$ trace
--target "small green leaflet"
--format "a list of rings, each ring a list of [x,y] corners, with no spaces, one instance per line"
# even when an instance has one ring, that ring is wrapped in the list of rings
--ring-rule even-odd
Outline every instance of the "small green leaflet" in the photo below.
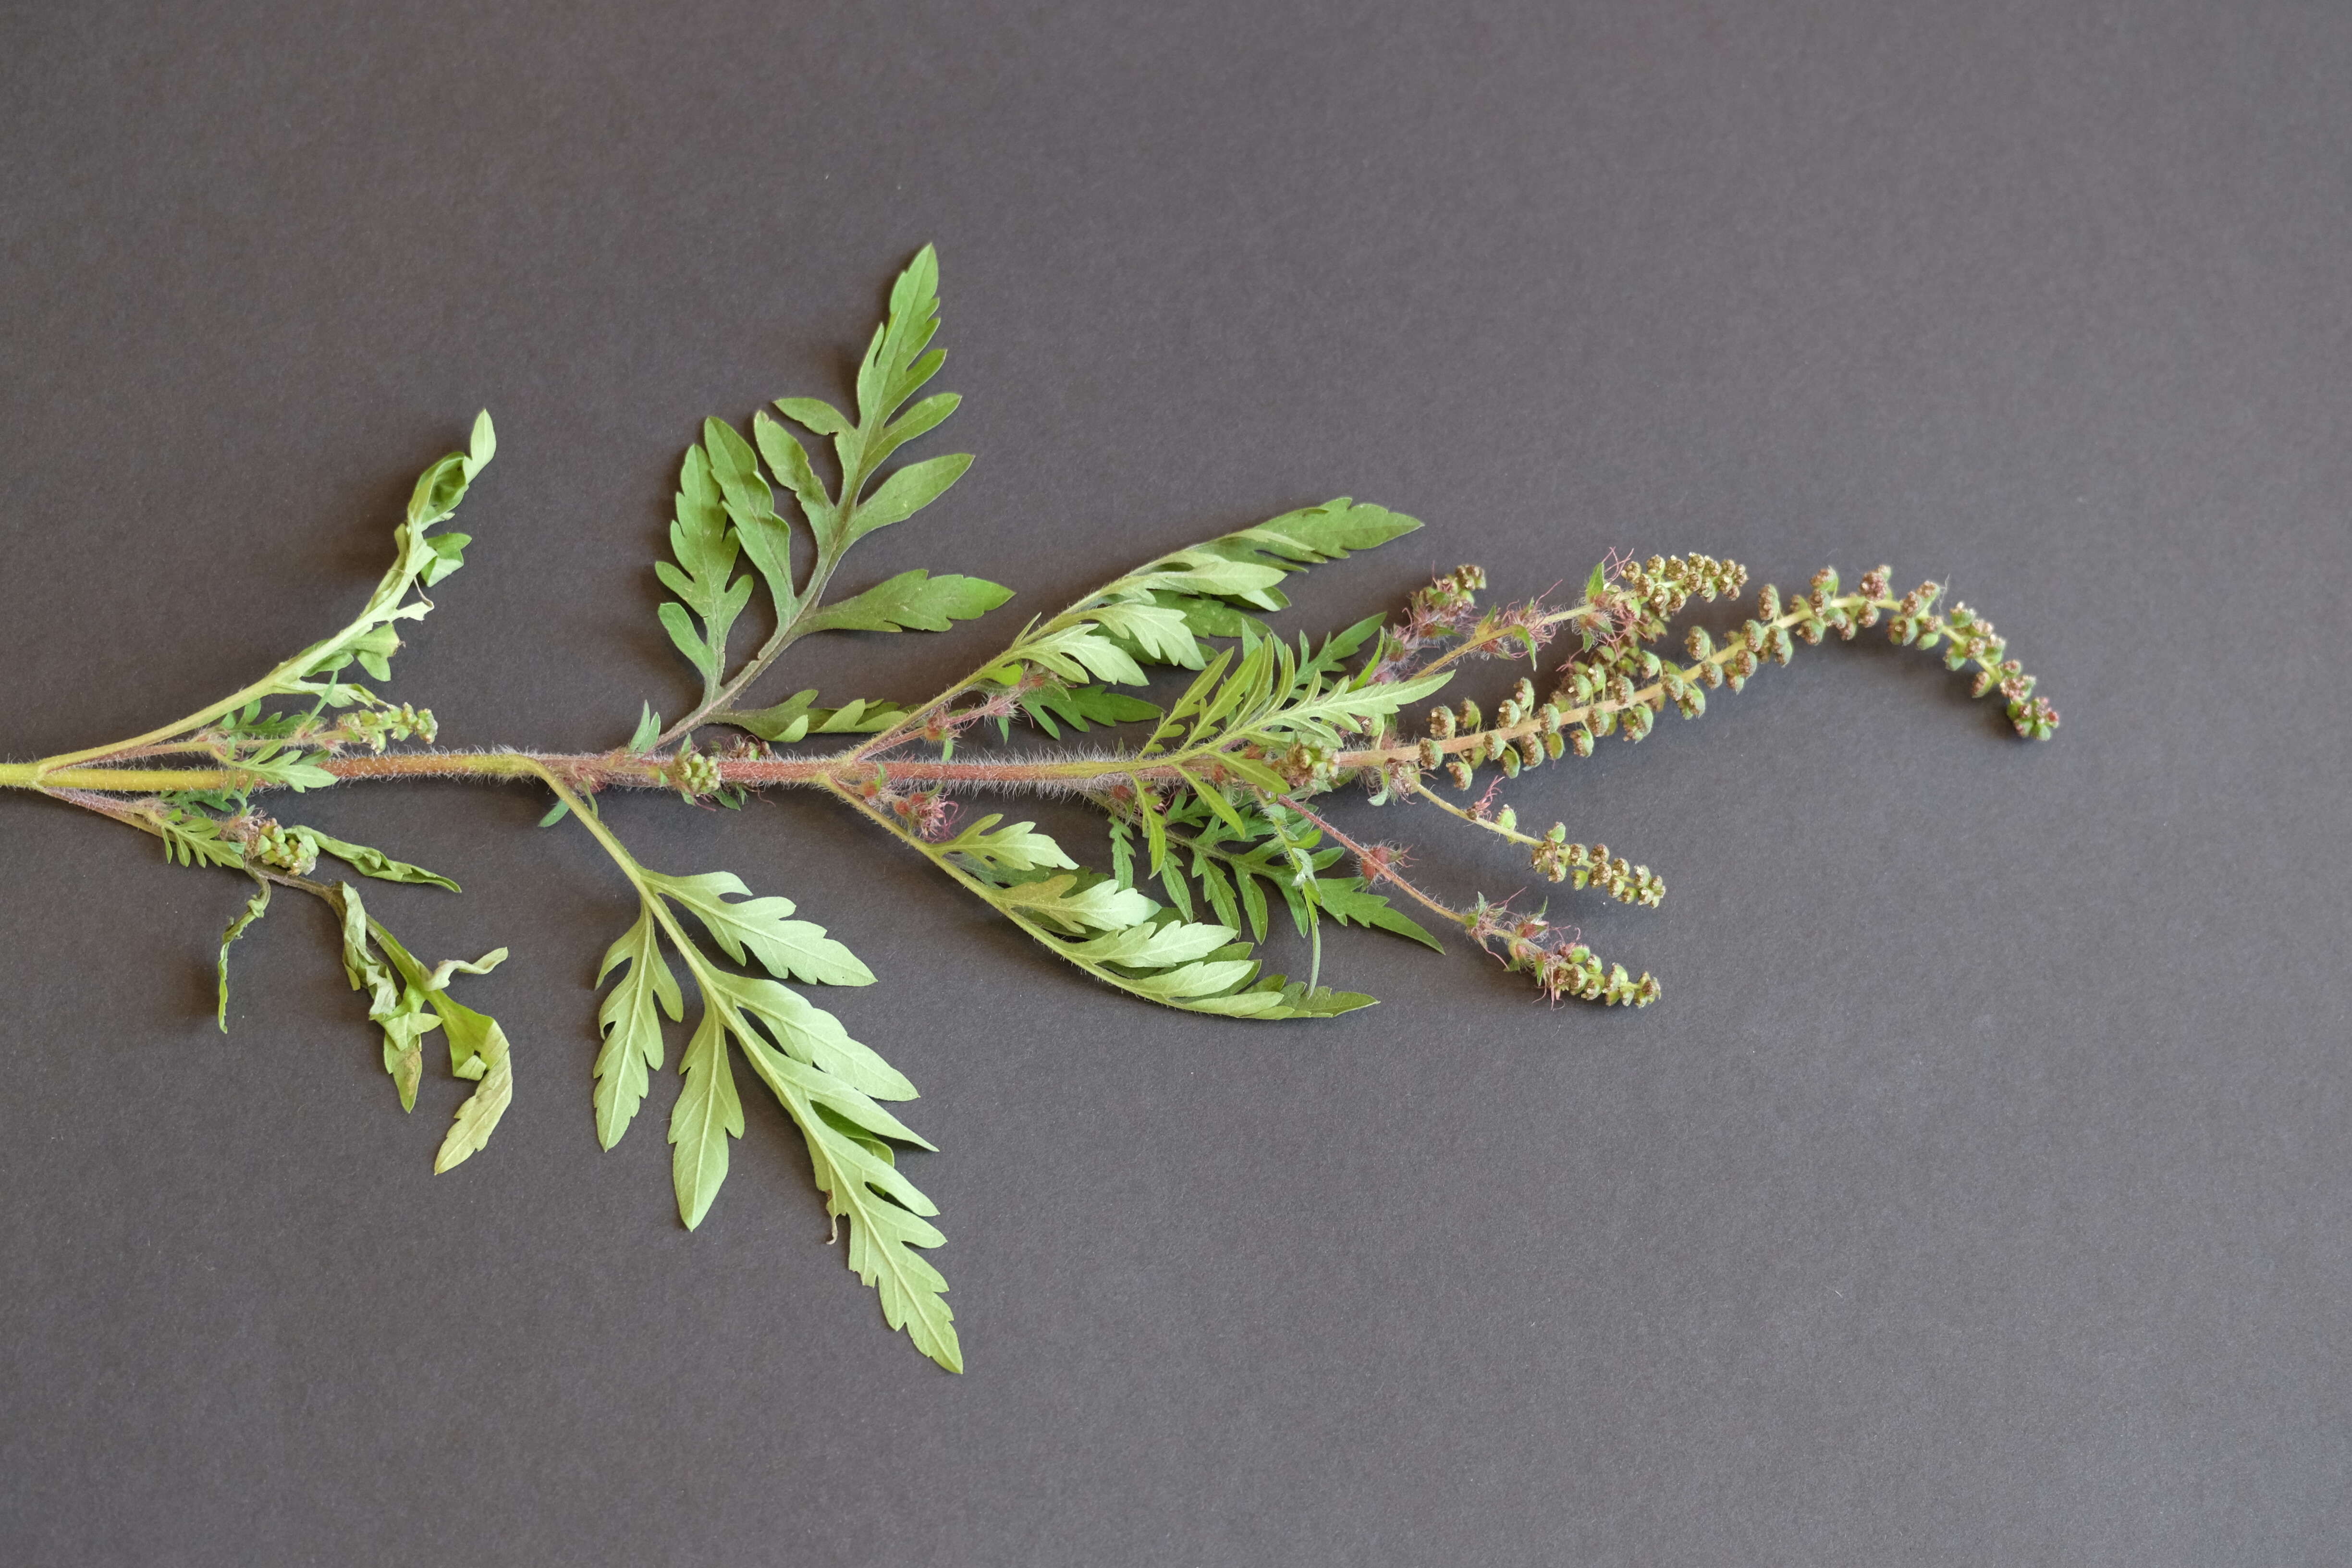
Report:
[[[1141,893],[1090,873],[1055,875],[1004,887],[993,900],[1003,909],[1048,922],[1068,932],[1122,930],[1150,918],[1156,906]]]
[[[728,871],[677,878],[644,870],[645,884],[692,911],[733,962],[745,963],[746,953],[777,977],[838,985],[870,985],[876,977],[845,946],[825,935],[823,926],[789,919],[795,906],[782,897],[751,898],[741,879]],[[744,902],[727,901],[739,896]]]
[[[1137,661],[1199,669],[1206,663],[1196,640],[1201,635],[1246,634],[1255,625],[1237,614],[1242,609],[1277,610],[1289,602],[1275,585],[1286,574],[1393,540],[1423,526],[1411,517],[1340,498],[1160,557],[1110,583],[1074,606],[1024,634],[1007,652],[1075,685],[1092,679],[1140,685],[1145,678]]]
[[[814,733],[869,733],[886,729],[906,715],[907,710],[894,703],[856,698],[839,709],[815,708],[816,689],[807,689],[772,708],[748,711],[730,711],[713,716],[713,721],[730,723],[773,743],[792,743]]]
[[[968,470],[973,459],[970,454],[951,454],[912,464],[892,474],[873,495],[856,505],[845,537],[851,542],[885,526],[903,521],[938,499]]]
[[[660,953],[653,910],[647,907],[629,930],[608,949],[596,977],[599,985],[624,963],[628,966],[620,984],[605,998],[597,1015],[604,1041],[593,1068],[596,1082],[593,1099],[599,1142],[608,1151],[619,1141],[648,1090],[649,1072],[663,1066],[665,1047],[656,1007],[672,1021],[682,1020],[682,998],[677,980]]]
[[[942,631],[953,621],[978,618],[1011,598],[1012,590],[982,579],[952,574],[932,577],[921,569],[903,573],[849,599],[829,605],[815,612],[804,624],[810,630]]]
[[[820,435],[831,437],[848,433],[855,428],[854,425],[829,404],[816,398],[782,398],[775,401],[776,408],[789,417]]]
[[[658,616],[675,644],[704,677],[706,694],[717,690],[723,670],[729,632],[753,591],[751,580],[733,574],[740,547],[707,453],[699,445],[689,449],[684,461],[669,537],[677,563],[656,562],[656,574],[679,599],[661,605]]]
[[[689,1230],[699,1226],[729,1171],[729,1138],[740,1137],[744,1130],[741,1104],[729,1066],[723,1013],[708,1003],[681,1064],[686,1081],[673,1110],[668,1136],[673,1151],[674,1183],[681,1220]]]
[[[1385,896],[1369,891],[1360,878],[1336,879],[1318,878],[1316,904],[1341,925],[1351,923],[1400,934],[1441,952],[1444,945],[1417,922],[1397,910]]]
[[[444,1027],[454,1077],[477,1080],[477,1089],[459,1107],[435,1160],[435,1173],[446,1173],[484,1148],[512,1099],[510,1046],[496,1020],[456,1002],[445,990],[453,973],[487,973],[508,955],[501,948],[471,963],[446,960],[429,973],[387,932],[371,921],[371,933],[402,973],[411,992],[421,994]]]
[[[1034,823],[1023,822],[997,831],[994,826],[1003,820],[1001,814],[991,814],[977,820],[950,841],[940,846],[942,852],[965,858],[971,864],[987,868],[1018,871],[1047,868],[1076,869],[1076,865],[1052,838],[1035,830]]]
[[[496,1020],[454,1001],[446,988],[456,973],[487,973],[508,955],[501,948],[472,963],[446,961],[428,971],[379,923],[370,919],[356,889],[348,883],[336,883],[333,899],[342,916],[343,963],[352,989],[368,993],[371,1018],[383,1033],[383,1059],[406,1110],[412,1110],[421,1075],[422,1037],[435,1028],[446,1029],[453,1075],[478,1082],[473,1093],[460,1106],[436,1157],[436,1173],[450,1170],[484,1147],[512,1099],[510,1045]]]
[[[789,620],[800,606],[791,574],[789,525],[774,510],[774,498],[752,447],[732,426],[715,418],[705,418],[702,447],[725,511],[733,525],[732,533],[769,586],[780,620]]]
[[[455,892],[461,890],[455,881],[428,870],[390,858],[378,849],[337,839],[313,827],[302,826],[291,830],[294,835],[308,839],[319,850],[341,859],[362,874],[373,879],[401,883],[432,885]]]
[[[459,568],[469,535],[429,536],[429,530],[450,517],[497,449],[493,426],[486,410],[477,416],[467,451],[449,454],[426,468],[413,489],[405,518],[394,531],[395,558],[358,617],[340,633],[300,652],[271,671],[263,683],[273,695],[310,695],[330,709],[381,701],[365,689],[341,681],[339,673],[355,662],[375,680],[389,679],[389,658],[401,645],[393,623],[423,618],[433,608],[430,599],[407,597],[413,588],[436,584]],[[314,769],[272,779],[299,788],[319,787],[332,777]],[[226,711],[196,716],[199,723]],[[297,771],[308,764],[289,763]]]
[[[438,1017],[428,1016],[421,995],[404,992],[401,981],[370,944],[370,920],[356,890],[342,882],[337,902],[342,917],[343,963],[352,989],[369,994],[369,1016],[383,1033],[383,1060],[386,1072],[393,1079],[404,1111],[412,1111],[422,1071],[421,1035],[441,1026]]]
[[[1059,723],[1084,732],[1093,724],[1108,725],[1159,720],[1161,710],[1152,703],[1097,686],[1048,686],[1021,694],[1019,700],[1024,713],[1051,738],[1059,739]]]
[[[291,788],[298,793],[331,786],[338,782],[336,776],[297,753],[275,758],[248,758],[241,760],[237,765],[242,771],[254,774],[261,781]]]
[[[640,719],[625,749],[630,754],[643,754],[651,749],[661,730],[661,717],[647,703],[643,704]]]
[[[226,1034],[226,1013],[229,996],[228,962],[230,946],[256,921],[265,915],[271,897],[271,884],[257,876],[253,879],[256,888],[245,909],[224,931],[219,949],[217,963],[217,998],[216,1022],[221,1032]]]
[[[795,496],[812,529],[820,539],[832,537],[833,503],[815,474],[804,448],[786,428],[762,410],[753,416],[754,440],[760,453],[777,480]]]
[[[899,1173],[882,1136],[912,1136],[887,1131],[898,1123],[871,1100],[829,1089],[821,1074],[766,1046],[754,1036],[744,1038],[747,1058],[803,1132],[816,1184],[826,1195],[829,1214],[849,1221],[849,1264],[861,1280],[876,1289],[888,1326],[905,1331],[918,1348],[949,1372],[964,1370],[951,1312],[941,1298],[949,1287],[938,1269],[915,1249],[942,1246],[945,1237],[928,1221],[938,1207]]]
[[[219,823],[214,818],[173,804],[155,813],[151,818],[163,844],[167,861],[184,866],[243,867],[243,849],[235,842],[219,837]]]
[[[775,981],[712,970],[703,979],[723,997],[731,1014],[758,1020],[770,1038],[792,1058],[818,1068],[858,1092],[877,1099],[898,1100],[917,1098],[913,1084],[871,1048],[851,1037],[836,1018]],[[931,1147],[892,1120],[883,1131],[927,1147]]]

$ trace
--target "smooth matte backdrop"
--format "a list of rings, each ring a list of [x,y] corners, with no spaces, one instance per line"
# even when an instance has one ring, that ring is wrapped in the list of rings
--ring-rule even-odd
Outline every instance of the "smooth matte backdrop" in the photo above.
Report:
[[[465,895],[388,889],[370,900],[424,954],[515,953],[464,992],[514,1037],[520,1089],[489,1151],[438,1179],[429,1162],[461,1087],[436,1076],[403,1118],[321,910],[286,898],[238,950],[228,1035],[213,1028],[213,948],[242,887],[62,804],[0,797],[0,1555],[11,1563],[1460,1564],[2320,1563],[2352,1557],[2351,810],[2342,663],[2352,625],[2352,14],[2337,4],[1551,1],[1517,5],[30,5],[0,23],[0,753],[21,760],[135,732],[225,692],[346,619],[379,574],[408,483],[488,405],[501,449],[460,520],[478,542],[395,670],[453,744],[604,748],[692,692],[653,615],[676,464],[702,417],[844,387],[896,268],[936,240],[957,416],[925,449],[979,454],[949,500],[853,556],[850,587],[917,565],[999,578],[1020,597],[952,635],[813,642],[764,689],[907,699],[980,660],[1017,622],[1151,554],[1339,493],[1425,518],[1425,532],[1303,580],[1297,626],[1344,625],[1465,560],[1516,594],[1575,584],[1608,549],[1728,552],[1787,587],[1826,563],[1942,579],[1996,619],[2065,716],[2054,743],[2024,746],[1930,656],[1832,644],[1650,740],[1519,781],[1518,810],[1656,867],[1670,890],[1654,912],[1553,896],[1599,947],[1665,982],[1647,1012],[1549,1007],[1475,952],[1335,939],[1325,973],[1385,1000],[1333,1025],[1256,1026],[1164,1012],[1088,985],[839,810],[803,798],[710,814],[645,795],[609,817],[656,868],[734,870],[831,927],[883,978],[822,999],[912,1078],[970,1373],[951,1378],[913,1352],[842,1264],[788,1124],[752,1095],[727,1189],[698,1234],[677,1225],[662,1136],[674,1076],[612,1154],[593,1135],[593,965],[631,907],[594,846],[530,790],[430,784],[341,788],[288,811],[460,877]],[[1339,808],[1451,896],[1550,893],[1505,846],[1360,800]]]

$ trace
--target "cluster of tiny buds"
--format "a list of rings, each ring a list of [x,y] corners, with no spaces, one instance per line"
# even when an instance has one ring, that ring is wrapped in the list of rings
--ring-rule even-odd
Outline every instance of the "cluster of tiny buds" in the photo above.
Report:
[[[1476,594],[1487,585],[1484,568],[1467,563],[1437,577],[1410,596],[1402,621],[1382,629],[1370,671],[1371,681],[1383,682],[1401,679],[1412,667],[1419,651],[1429,644],[1460,635],[1477,623]]]
[[[692,800],[715,794],[722,786],[723,777],[719,759],[715,755],[697,752],[689,739],[682,744],[666,771],[666,782],[684,797]]]
[[[1617,567],[1614,574],[1624,594],[1633,596],[1649,615],[1661,618],[1679,613],[1695,595],[1711,603],[1720,596],[1737,596],[1748,579],[1747,569],[1740,563],[1694,552],[1675,559],[1654,555],[1642,563],[1628,562]]]
[[[406,742],[413,737],[431,745],[437,739],[437,722],[431,710],[404,703],[398,707],[357,710],[346,716],[331,730],[319,739],[330,748],[349,743],[365,744],[377,752],[383,752],[390,741]]]
[[[1431,584],[1412,595],[1407,605],[1405,622],[1400,632],[1401,640],[1418,642],[1458,632],[1472,623],[1475,614],[1475,595],[1488,585],[1483,567],[1466,563],[1433,579]]]
[[[221,822],[220,837],[239,845],[247,858],[299,877],[307,875],[316,865],[319,851],[316,843],[299,830],[289,831],[272,818],[259,813],[241,812]]]
[[[1454,709],[1436,708],[1429,714],[1429,733],[1419,742],[1416,760],[1422,768],[1433,771],[1443,768],[1456,788],[1470,788],[1476,766],[1489,762],[1497,764],[1508,778],[1561,756],[1570,744],[1557,701],[1538,704],[1532,681],[1523,677],[1499,705],[1491,729],[1477,703],[1466,699]],[[1578,745],[1579,755],[1590,755],[1589,737]],[[1453,747],[1446,743],[1467,736],[1469,744]]]
[[[2006,713],[2021,738],[2038,741],[2049,739],[2059,726],[2060,714],[2046,700],[2033,695],[2037,681],[2016,659],[2006,658],[2007,645],[1990,620],[1958,601],[1944,615],[1934,614],[1933,606],[1942,592],[1940,584],[1926,582],[1896,603],[1887,626],[1891,641],[1928,650],[1943,644],[1946,667],[1957,672],[1973,660],[1979,668],[1971,686],[1971,696],[1980,698],[1997,689],[2006,700]],[[1887,595],[1887,568],[1882,566],[1864,578],[1864,590],[1882,599]],[[1872,624],[1878,611],[1873,605],[1865,614],[1864,624]]]
[[[1333,747],[1299,742],[1276,753],[1263,759],[1292,786],[1318,792],[1331,787],[1338,782],[1339,774],[1336,765],[1337,751]]]
[[[1534,868],[1552,882],[1570,881],[1577,889],[1596,885],[1622,902],[1654,908],[1662,901],[1665,890],[1663,879],[1645,865],[1633,866],[1622,857],[1612,858],[1606,844],[1589,845],[1568,841],[1566,825],[1555,823],[1529,855]]]
[[[1595,638],[1559,667],[1560,685],[1540,706],[1526,679],[1498,708],[1491,729],[1475,700],[1430,711],[1426,736],[1391,777],[1443,771],[1456,789],[1470,789],[1481,763],[1496,763],[1507,777],[1572,750],[1580,758],[1591,756],[1597,739],[1615,732],[1634,742],[1646,738],[1668,703],[1688,720],[1704,715],[1710,689],[1741,690],[1766,662],[1790,663],[1797,637],[1816,645],[1832,632],[1846,640],[1885,617],[1893,641],[1924,648],[1945,646],[1948,668],[1958,670],[1973,659],[1979,665],[1973,695],[2000,690],[2019,735],[2047,740],[2060,720],[1988,622],[1963,604],[1937,614],[1942,585],[1929,581],[1895,601],[1884,564],[1863,574],[1856,597],[1841,595],[1839,573],[1827,566],[1814,575],[1807,591],[1785,596],[1770,584],[1758,589],[1754,616],[1727,634],[1721,647],[1705,626],[1690,627],[1685,642],[1692,665],[1683,668],[1642,645],[1664,633],[1666,617],[1694,596],[1714,598],[1740,591],[1748,575],[1739,563],[1695,555],[1603,565],[1622,582],[1594,594],[1616,631]]]
[[[1554,927],[1539,916],[1518,916],[1505,907],[1482,902],[1467,924],[1471,936],[1492,953],[1500,943],[1498,957],[1511,971],[1530,974],[1546,995],[1555,1003],[1567,996],[1610,1005],[1647,1006],[1663,994],[1659,983],[1646,972],[1635,980],[1621,963],[1605,966],[1572,928]]]

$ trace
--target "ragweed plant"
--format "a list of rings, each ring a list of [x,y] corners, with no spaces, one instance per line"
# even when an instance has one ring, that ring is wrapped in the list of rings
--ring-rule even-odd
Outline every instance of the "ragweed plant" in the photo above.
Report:
[[[383,1063],[404,1110],[415,1104],[428,1035],[438,1029],[454,1075],[474,1082],[436,1157],[444,1172],[484,1148],[513,1095],[512,1047],[499,1024],[450,994],[507,955],[425,963],[368,912],[352,878],[457,887],[446,878],[263,810],[260,796],[421,774],[535,782],[595,840],[636,897],[636,915],[604,955],[592,1100],[596,1136],[609,1149],[629,1131],[695,998],[667,1127],[680,1218],[697,1226],[719,1190],[743,1123],[739,1068],[775,1096],[805,1140],[815,1181],[887,1321],[945,1368],[962,1366],[943,1279],[924,1254],[944,1240],[900,1156],[933,1147],[887,1108],[916,1096],[908,1079],[794,987],[870,984],[875,976],[839,940],[726,872],[658,872],[637,860],[596,810],[605,789],[666,788],[689,803],[740,807],[749,792],[790,785],[824,791],[1076,969],[1147,1003],[1261,1022],[1337,1016],[1374,1001],[1321,983],[1325,928],[1370,927],[1436,948],[1448,930],[1558,999],[1647,1006],[1661,984],[1606,960],[1544,911],[1444,895],[1408,874],[1402,848],[1354,839],[1327,817],[1322,797],[1354,787],[1379,804],[1427,808],[1515,845],[1543,879],[1643,907],[1661,902],[1662,877],[1559,824],[1530,831],[1503,793],[1529,771],[1648,734],[1668,710],[1688,720],[1806,645],[1881,626],[2001,699],[2019,736],[2046,740],[2059,721],[1989,621],[1929,582],[1898,594],[1882,565],[1849,586],[1830,568],[1793,594],[1765,585],[1727,637],[1693,626],[1676,654],[1666,634],[1690,603],[1740,599],[1747,569],[1704,554],[1603,560],[1573,602],[1489,601],[1477,566],[1441,575],[1399,609],[1318,638],[1274,630],[1288,576],[1418,530],[1413,518],[1341,498],[1147,561],[1053,614],[1033,616],[981,666],[911,703],[860,696],[822,705],[814,689],[755,707],[754,688],[799,640],[814,633],[933,631],[995,611],[1012,590],[972,576],[911,570],[850,595],[832,591],[853,545],[932,506],[969,468],[968,455],[893,461],[956,411],[954,394],[918,396],[940,370],[936,258],[927,247],[898,279],[856,377],[853,413],[812,397],[784,397],[742,429],[712,418],[683,458],[658,618],[702,683],[698,701],[668,724],[646,705],[627,743],[598,754],[439,750],[433,713],[382,694],[403,627],[431,611],[429,591],[461,567],[467,535],[442,530],[495,455],[490,417],[420,478],[394,537],[394,563],[352,623],[216,702],[131,739],[0,768],[0,784],[39,792],[154,835],[170,862],[242,874],[254,889],[221,935],[219,1023],[226,1029],[230,950],[287,888],[321,899],[336,912],[345,973],[381,1034]],[[1070,795],[1100,815],[1107,841],[1085,860],[1028,821],[962,814],[965,798],[1011,792]],[[1489,716],[1475,700],[1432,704],[1465,665],[1496,658],[1530,668]],[[1267,972],[1258,953],[1280,910],[1307,944],[1303,979]],[[738,662],[733,634],[755,594],[766,595],[774,630]],[[1003,749],[1015,728],[1091,741],[1050,753]],[[795,531],[814,549],[805,572],[792,568]],[[1172,670],[1164,705],[1139,694]]]

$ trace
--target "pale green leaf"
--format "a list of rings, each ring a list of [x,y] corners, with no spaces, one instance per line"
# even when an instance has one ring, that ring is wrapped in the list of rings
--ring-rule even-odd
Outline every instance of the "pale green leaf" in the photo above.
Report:
[[[952,454],[911,464],[891,475],[872,496],[858,503],[850,520],[847,538],[850,542],[882,528],[906,520],[941,496],[972,464],[971,454]]]
[[[226,1034],[226,1013],[229,996],[228,963],[230,946],[256,921],[265,915],[271,897],[271,884],[259,877],[254,877],[256,890],[251,896],[244,910],[225,928],[219,949],[217,963],[217,1000],[216,1021],[221,1033]]]
[[[1150,702],[1098,687],[1086,685],[1071,687],[1050,686],[1022,693],[1018,700],[1028,718],[1051,738],[1060,737],[1056,721],[1084,732],[1093,724],[1112,725],[1154,720],[1160,716],[1160,710]]]
[[[687,607],[676,602],[665,602],[657,607],[657,616],[676,647],[707,680],[715,679],[719,674],[721,654],[715,652],[694,629]]]
[[[730,1156],[728,1139],[741,1136],[744,1127],[741,1105],[728,1061],[727,1038],[720,1008],[706,999],[703,1013],[681,1063],[686,1082],[675,1104],[668,1136],[673,1147],[674,1184],[681,1219],[689,1230],[698,1226],[727,1175]]]
[[[504,1049],[493,1058],[484,1058],[489,1064],[473,1093],[458,1108],[436,1155],[434,1167],[436,1174],[446,1173],[484,1148],[511,1101],[513,1082],[510,1061]],[[490,1030],[498,1032],[498,1025],[490,1023]],[[502,1032],[498,1034],[498,1040],[503,1045]]]
[[[790,432],[762,411],[754,416],[754,439],[772,473],[794,495],[813,526],[822,534],[830,531],[832,502],[813,469],[805,449]]]
[[[1425,929],[1396,909],[1386,897],[1368,890],[1360,879],[1318,879],[1317,904],[1342,926],[1350,922],[1402,935],[1441,952],[1444,945]]]
[[[1173,921],[1158,925],[1139,925],[1074,945],[1071,952],[1091,961],[1133,966],[1165,967],[1193,963],[1230,943],[1235,935],[1234,928],[1224,925]]]
[[[466,459],[467,477],[469,480],[490,463],[496,452],[496,437],[491,417],[486,408],[479,411],[470,431],[468,450]]]
[[[789,617],[797,604],[792,574],[789,525],[774,511],[773,491],[760,471],[758,458],[750,443],[730,425],[715,418],[705,418],[703,447],[742,549],[769,585],[780,616]]]
[[[851,1037],[836,1017],[774,981],[713,971],[709,983],[739,1009],[766,1026],[774,1042],[794,1058],[813,1065],[864,1094],[878,1100],[908,1100],[917,1097],[913,1084],[872,1049]],[[885,1130],[892,1136],[913,1137],[894,1121]]]
[[[807,689],[772,708],[743,711],[732,710],[712,716],[712,721],[734,725],[774,743],[791,743],[813,733],[866,733],[886,729],[906,714],[904,707],[885,701],[856,699],[838,709],[814,707],[816,689]]]
[[[820,435],[835,437],[854,429],[854,423],[827,403],[816,398],[782,398],[775,401],[774,406],[787,416]]]
[[[849,1220],[850,1266],[863,1282],[875,1289],[888,1326],[907,1332],[918,1348],[948,1370],[961,1372],[964,1365],[950,1311],[941,1298],[947,1289],[944,1278],[915,1248],[939,1247],[945,1238],[925,1217],[938,1211],[896,1168],[876,1140],[848,1131],[827,1110],[841,1111],[843,1097],[824,1083],[823,1075],[754,1039],[745,1045],[747,1058],[801,1129],[810,1153],[814,1182],[826,1197],[829,1213]],[[853,1125],[866,1124],[857,1110],[850,1109],[845,1119]]]
[[[617,966],[628,965],[624,976],[600,1005],[598,1018],[604,1042],[593,1068],[596,1082],[593,1098],[598,1135],[603,1147],[610,1149],[621,1139],[649,1088],[649,1072],[662,1068],[665,1051],[659,1013],[675,1021],[682,1018],[682,998],[677,980],[663,957],[653,913],[649,909],[606,952],[596,979],[600,984]]]
[[[294,827],[293,834],[310,840],[319,851],[337,857],[366,877],[399,883],[436,886],[454,892],[461,889],[453,880],[416,866],[394,859],[378,849],[341,840],[310,826]]]
[[[991,814],[977,820],[953,838],[940,847],[942,851],[967,857],[977,864],[992,868],[1019,871],[1047,868],[1076,869],[1077,865],[1051,837],[1036,830],[1034,823],[1025,821],[1000,830],[994,830],[1003,815]]]
[[[826,936],[821,925],[787,919],[794,906],[782,897],[751,898],[741,879],[728,871],[677,878],[648,871],[642,873],[647,884],[690,910],[733,960],[743,963],[746,952],[778,977],[843,985],[866,985],[874,982],[873,973],[840,942]],[[747,901],[729,902],[728,898],[740,896]]]
[[[903,573],[849,599],[824,605],[802,623],[808,630],[942,631],[953,621],[979,618],[1012,597],[1012,590],[982,579],[954,574],[933,577],[919,569]]]
[[[1101,679],[1129,685],[1144,685],[1150,679],[1132,656],[1108,637],[1098,634],[1091,624],[1083,622],[1017,645],[1019,656],[1052,675],[1074,684]]]
[[[1069,930],[1120,931],[1149,919],[1158,907],[1148,898],[1132,889],[1123,889],[1108,879],[1099,879],[1080,887],[1078,874],[1064,873],[1036,881],[1018,884],[997,890],[992,899],[1002,907],[1038,918]]]
[[[866,459],[869,466],[880,466],[898,447],[934,429],[956,410],[961,399],[955,394],[940,394],[925,399],[897,419],[867,450]]]

